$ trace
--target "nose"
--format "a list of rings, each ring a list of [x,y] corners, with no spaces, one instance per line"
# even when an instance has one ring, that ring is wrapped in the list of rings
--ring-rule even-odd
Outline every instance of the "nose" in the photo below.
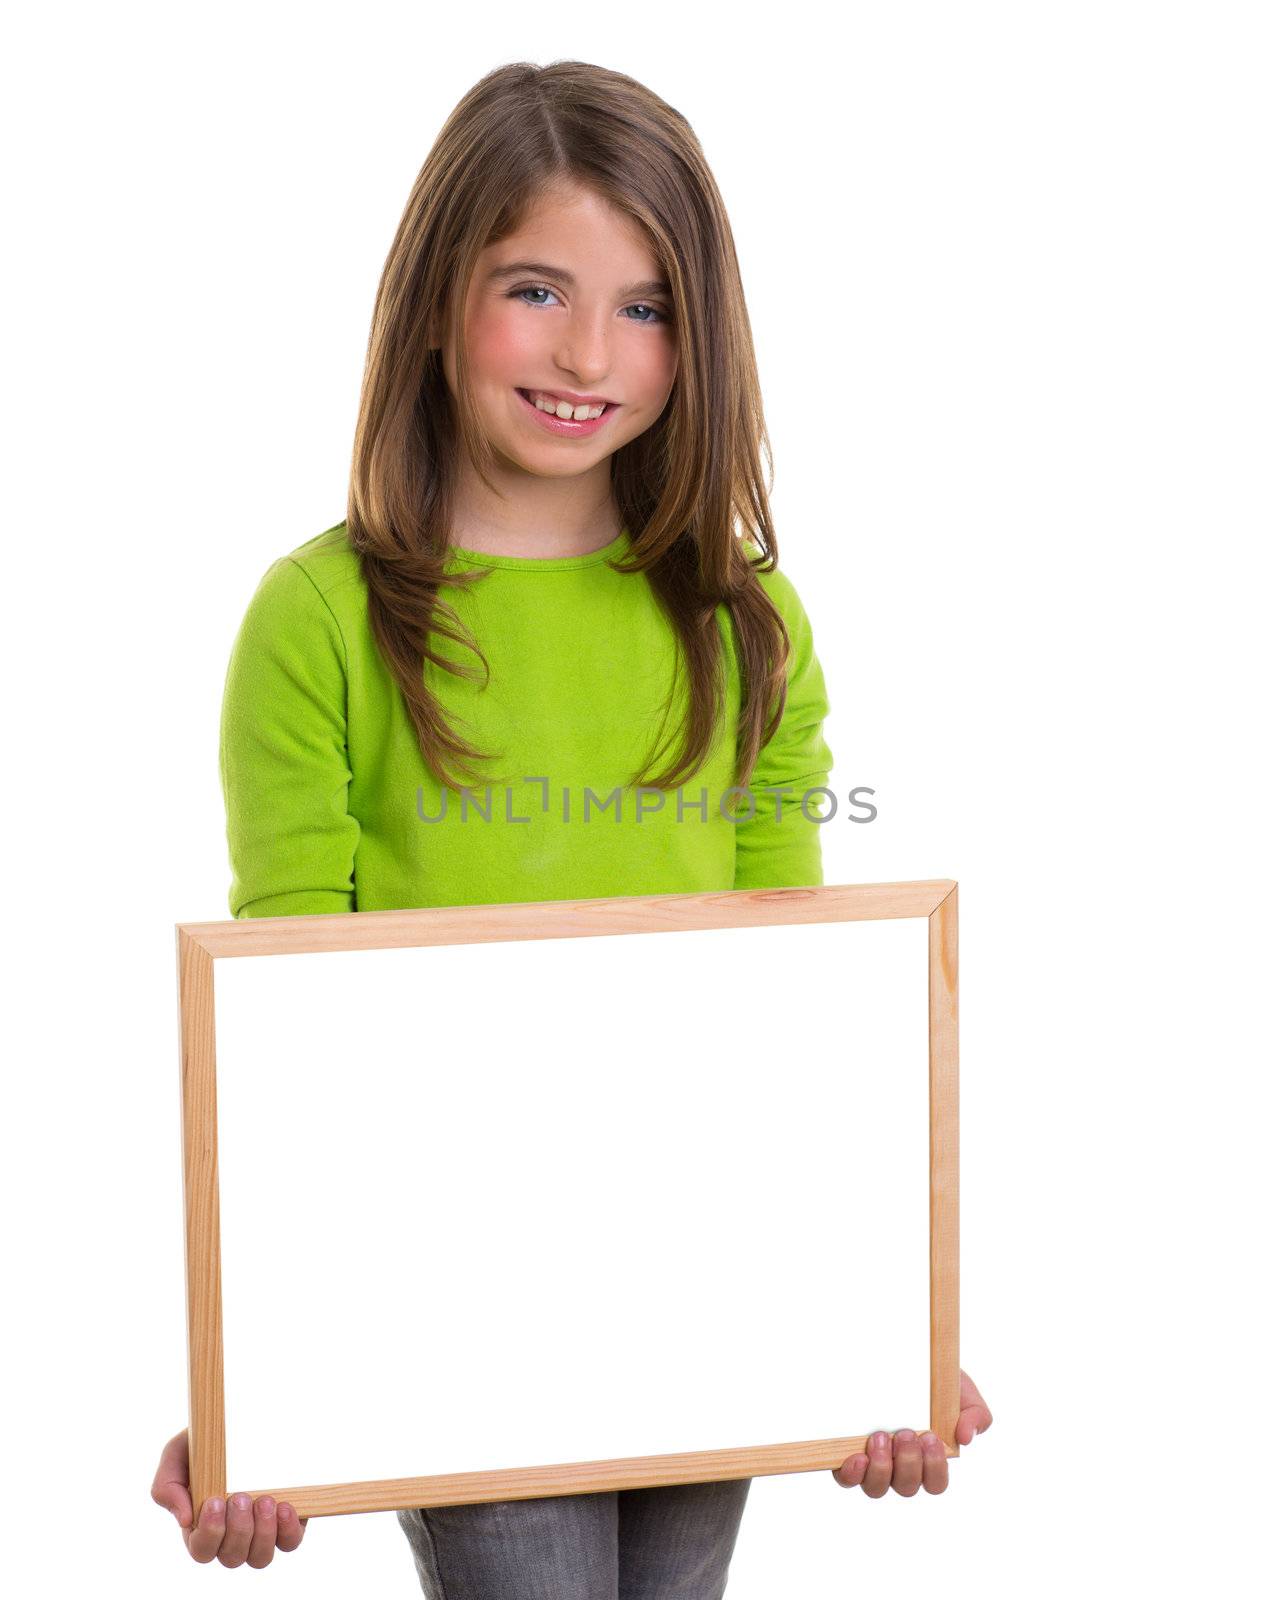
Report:
[[[609,320],[610,313],[600,313],[582,309],[573,315],[565,326],[564,337],[554,359],[563,370],[575,376],[577,387],[587,391],[602,386],[602,380],[611,367]]]

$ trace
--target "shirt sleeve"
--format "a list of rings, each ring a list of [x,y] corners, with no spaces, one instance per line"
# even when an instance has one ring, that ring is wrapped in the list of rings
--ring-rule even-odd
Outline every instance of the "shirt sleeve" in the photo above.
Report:
[[[814,650],[811,626],[795,588],[779,569],[758,576],[786,623],[791,642],[785,704],[778,730],[760,751],[749,785],[754,804],[751,816],[747,800],[742,807],[743,820],[737,823],[735,889],[821,885],[823,878],[821,831],[826,813],[826,796],[814,795],[804,802],[808,790],[826,787],[834,759],[822,732],[829,706],[822,668]]]
[[[232,880],[227,904],[235,918],[355,911],[355,856],[361,825],[347,810],[351,774],[347,745],[347,670],[344,640],[331,609],[301,564],[284,556],[268,569],[252,598],[233,645],[225,682],[220,727],[219,761]]]

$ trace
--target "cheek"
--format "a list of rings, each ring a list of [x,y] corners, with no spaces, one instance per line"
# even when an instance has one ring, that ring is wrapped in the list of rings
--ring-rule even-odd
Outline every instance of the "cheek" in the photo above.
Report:
[[[658,411],[662,408],[671,390],[676,375],[677,359],[676,342],[671,332],[656,330],[654,336],[645,341],[641,338],[631,341],[630,371],[635,393],[649,396],[652,407]]]
[[[470,352],[474,368],[478,375],[495,378],[508,383],[520,379],[535,350],[533,330],[517,318],[500,314],[478,318],[470,331]]]

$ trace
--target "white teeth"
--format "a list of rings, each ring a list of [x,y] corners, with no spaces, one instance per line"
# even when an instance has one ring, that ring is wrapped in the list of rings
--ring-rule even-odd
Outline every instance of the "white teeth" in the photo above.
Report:
[[[528,397],[537,408],[557,416],[561,419],[582,421],[600,416],[606,409],[606,405],[582,405],[574,407],[568,402],[556,400],[541,393],[528,391]]]

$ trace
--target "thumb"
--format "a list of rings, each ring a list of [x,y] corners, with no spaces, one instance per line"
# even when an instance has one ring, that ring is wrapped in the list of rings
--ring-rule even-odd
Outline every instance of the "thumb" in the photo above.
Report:
[[[172,1513],[184,1529],[190,1528],[193,1522],[191,1498],[188,1477],[189,1469],[187,1431],[183,1430],[166,1444],[156,1471],[151,1490],[153,1501]]]
[[[160,1506],[173,1514],[179,1523],[185,1530],[192,1526],[192,1511],[189,1491],[183,1485],[171,1482],[154,1484],[152,1491],[152,1499]]]

